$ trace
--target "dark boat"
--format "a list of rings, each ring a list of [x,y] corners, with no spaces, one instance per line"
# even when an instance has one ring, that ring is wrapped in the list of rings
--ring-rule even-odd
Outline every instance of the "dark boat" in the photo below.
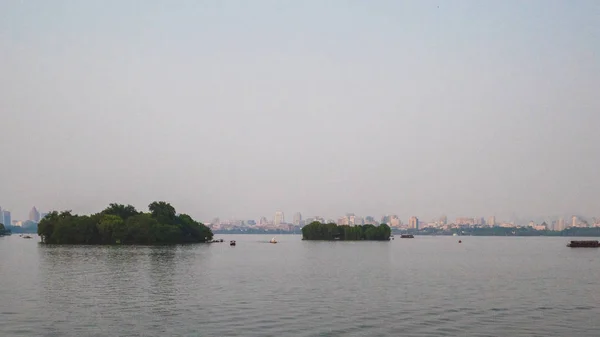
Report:
[[[589,241],[571,241],[568,245],[567,243],[567,247],[576,248],[596,248],[600,247],[600,245],[599,241],[595,240],[591,240]]]
[[[399,238],[413,238],[415,237],[411,234],[401,234],[401,237]]]
[[[233,241],[230,241],[230,246],[235,246],[236,245],[236,241],[235,240],[231,240]]]

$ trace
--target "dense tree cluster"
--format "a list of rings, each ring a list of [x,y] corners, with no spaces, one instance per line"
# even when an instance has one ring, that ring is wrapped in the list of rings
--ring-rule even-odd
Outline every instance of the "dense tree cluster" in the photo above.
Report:
[[[345,225],[339,226],[333,223],[325,224],[318,222],[312,222],[302,228],[303,240],[390,240],[391,230],[387,224],[382,224],[378,226],[370,225],[349,226]]]
[[[51,244],[166,244],[204,242],[212,240],[213,234],[209,228],[193,220],[189,215],[176,213],[175,209],[170,204],[160,201],[149,205],[149,213],[138,212],[132,205],[111,204],[102,212],[88,216],[73,215],[69,210],[60,213],[55,211],[50,213],[42,219],[38,225],[38,233],[42,238],[43,242]]]
[[[11,231],[6,228],[5,227],[1,222],[0,225],[0,236],[9,235]]]

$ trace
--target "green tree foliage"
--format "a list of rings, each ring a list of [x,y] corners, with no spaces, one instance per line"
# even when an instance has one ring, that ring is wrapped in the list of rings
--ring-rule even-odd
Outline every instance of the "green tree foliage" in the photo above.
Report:
[[[3,236],[8,234],[8,232],[5,227],[1,222],[0,225],[0,236]]]
[[[371,225],[357,226],[349,226],[345,225],[341,226],[332,223],[328,224],[324,224],[319,222],[312,222],[302,228],[303,239],[306,240],[381,240],[381,241],[390,239],[391,231],[390,227],[385,224],[378,226]]]
[[[43,242],[53,244],[169,244],[203,242],[213,239],[213,234],[209,228],[195,221],[188,215],[184,214],[177,216],[173,207],[165,202],[153,202],[149,208],[151,213],[140,213],[129,205],[110,204],[108,208],[101,212],[90,216],[73,215],[70,211],[59,213],[55,211],[50,213],[41,220],[38,226],[38,233],[42,238]]]
[[[127,205],[112,203],[101,213],[108,215],[114,215],[119,217],[124,220],[127,220],[129,217],[134,216],[139,214],[139,213],[135,208],[135,207],[131,205]]]
[[[176,213],[175,208],[168,203],[161,201],[159,202],[155,202],[151,203],[148,207],[151,213],[152,217],[156,219],[162,223],[171,224],[176,224]]]

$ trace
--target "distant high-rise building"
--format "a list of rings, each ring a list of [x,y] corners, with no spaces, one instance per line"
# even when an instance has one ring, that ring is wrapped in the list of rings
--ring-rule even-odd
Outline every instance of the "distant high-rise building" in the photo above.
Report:
[[[12,225],[11,212],[6,210],[0,210],[0,223],[4,224],[6,226],[10,226]]]
[[[274,225],[276,226],[285,223],[284,214],[282,211],[279,211],[275,212],[274,221]]]
[[[560,217],[557,223],[557,227],[556,230],[559,231],[563,231],[565,228],[565,223],[564,218]]]
[[[30,210],[29,215],[29,221],[32,221],[38,223],[40,220],[40,214],[38,210],[37,210],[35,206]]]
[[[573,227],[577,227],[578,225],[578,217],[574,215],[573,217],[572,215],[572,222],[571,226]]]
[[[488,220],[488,225],[494,227],[492,226],[496,226],[496,220],[495,216],[490,216]]]
[[[417,217],[415,216],[413,216],[409,218],[409,228],[418,230],[419,228],[419,221]]]
[[[266,217],[265,218],[264,216],[260,218],[259,221],[259,225],[266,226],[264,225],[268,225],[268,221]]]
[[[397,215],[393,214],[393,215],[386,216],[389,218],[388,219],[387,225],[388,225],[391,227],[400,227],[402,223],[400,219]]]
[[[299,226],[300,225],[302,220],[302,216],[300,212],[298,212],[294,214],[293,221],[293,225]]]
[[[464,225],[471,226],[475,224],[475,220],[474,218],[464,217],[460,217],[456,219],[455,222],[458,225]]]
[[[444,215],[440,217],[439,221],[441,225],[446,225],[447,223],[447,217],[448,216]]]

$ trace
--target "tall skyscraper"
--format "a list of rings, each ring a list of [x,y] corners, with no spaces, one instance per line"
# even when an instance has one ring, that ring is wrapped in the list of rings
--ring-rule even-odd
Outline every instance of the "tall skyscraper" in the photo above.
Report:
[[[11,212],[6,210],[0,210],[0,223],[4,224],[6,228],[6,226],[10,226],[12,225]]]
[[[302,213],[298,212],[294,214],[293,221],[293,225],[298,226],[301,224],[302,218],[301,214]]]
[[[418,230],[419,228],[419,221],[417,217],[415,216],[413,216],[409,218],[409,228]]]
[[[40,220],[40,214],[38,210],[37,210],[35,206],[34,206],[29,213],[29,220],[38,223]]]
[[[556,230],[559,231],[561,231],[565,229],[565,223],[564,218],[560,217],[558,221]]]
[[[275,212],[274,221],[274,225],[276,226],[285,223],[284,214],[282,211],[279,211]]]
[[[496,220],[495,216],[490,216],[492,217],[489,217],[488,221],[488,225],[494,227],[492,226],[496,226]]]
[[[572,222],[571,226],[573,227],[577,227],[578,223],[578,217],[574,215],[573,217],[572,215]]]

